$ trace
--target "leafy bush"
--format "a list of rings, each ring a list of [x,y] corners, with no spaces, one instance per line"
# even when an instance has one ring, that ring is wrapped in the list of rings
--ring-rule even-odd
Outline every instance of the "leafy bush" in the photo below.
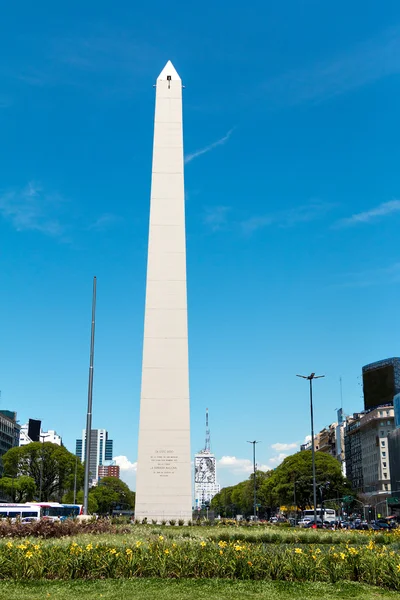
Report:
[[[178,525],[180,526],[184,526],[185,522],[184,519],[179,519],[178,521]]]
[[[175,526],[176,524],[176,520],[174,519],[170,519],[169,521],[169,525],[171,526]]]
[[[219,578],[243,580],[318,581],[326,582],[357,581],[400,591],[400,561],[398,553],[383,545],[377,546],[371,537],[367,546],[357,547],[346,544],[339,546],[298,545],[284,546],[280,545],[250,544],[238,541],[230,542],[211,542],[204,539],[185,540],[175,543],[161,535],[149,542],[138,540],[133,544],[96,544],[94,538],[93,543],[79,544],[75,541],[66,545],[58,542],[44,541],[33,542],[29,540],[4,542],[0,544],[0,579],[90,579],[147,577],[170,578]]]
[[[131,528],[127,526],[118,526],[108,519],[93,519],[86,521],[81,521],[70,519],[60,522],[55,522],[47,520],[42,520],[30,523],[22,523],[18,522],[12,523],[8,520],[0,520],[0,538],[23,538],[28,535],[34,537],[46,539],[49,538],[60,538],[70,536],[75,536],[81,534],[97,534],[114,533],[126,534],[131,532]]]

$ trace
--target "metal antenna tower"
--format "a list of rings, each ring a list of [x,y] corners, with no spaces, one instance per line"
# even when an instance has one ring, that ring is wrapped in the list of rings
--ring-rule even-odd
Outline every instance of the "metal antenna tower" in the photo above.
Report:
[[[204,451],[206,452],[210,452],[211,450],[210,433],[208,417],[208,408],[206,408],[206,429],[205,446]]]

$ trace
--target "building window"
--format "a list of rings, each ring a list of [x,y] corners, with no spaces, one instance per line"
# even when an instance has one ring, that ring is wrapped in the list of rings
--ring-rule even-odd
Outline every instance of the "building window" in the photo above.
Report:
[[[383,415],[383,411],[379,411],[379,416],[382,417]]]
[[[384,450],[382,453],[382,457],[385,458],[386,458],[386,453]]]
[[[387,467],[387,463],[385,462],[383,462],[383,468],[386,468]]]
[[[390,411],[386,411],[386,416],[389,416],[390,413],[388,412]]]
[[[388,484],[385,483],[384,486],[384,490],[387,491],[388,489]]]
[[[381,427],[385,425],[384,421],[383,423],[382,421],[380,425],[381,425]]]
[[[384,447],[385,446],[385,442],[383,439],[381,442],[381,446]]]
[[[387,479],[387,474],[385,471],[383,474],[385,479]]]
[[[381,430],[380,434],[381,432],[381,436],[384,436],[384,431]]]
[[[387,425],[391,425],[391,421],[388,420],[387,423]]]

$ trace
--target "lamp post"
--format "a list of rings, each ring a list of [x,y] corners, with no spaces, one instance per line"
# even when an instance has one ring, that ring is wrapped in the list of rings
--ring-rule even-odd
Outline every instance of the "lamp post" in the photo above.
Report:
[[[253,445],[253,467],[254,489],[254,503],[253,501],[254,506],[253,507],[254,517],[255,521],[257,517],[257,500],[256,479],[256,444],[261,442],[255,440],[253,441],[249,441],[247,442]]]
[[[309,376],[297,375],[298,377],[309,380],[310,398],[310,406],[311,428],[312,466],[313,488],[314,517],[314,523],[317,527],[317,509],[316,505],[317,501],[316,488],[315,458],[315,450],[314,429],[313,406],[313,396],[312,383],[313,379],[322,378],[325,376],[316,376],[315,373],[311,373]]]
[[[91,426],[92,428],[92,406],[93,384],[94,356],[95,324],[96,298],[96,286],[97,280],[94,276],[93,281],[92,310],[91,332],[90,355],[89,377],[88,390],[87,418],[86,427],[85,454],[84,494],[83,514],[88,516],[88,505],[90,466]]]
[[[39,434],[39,438],[42,443],[41,453],[40,470],[40,481],[39,498],[39,502],[41,502],[42,498],[43,475],[43,471],[44,451],[44,442],[45,438],[50,436],[50,434]]]

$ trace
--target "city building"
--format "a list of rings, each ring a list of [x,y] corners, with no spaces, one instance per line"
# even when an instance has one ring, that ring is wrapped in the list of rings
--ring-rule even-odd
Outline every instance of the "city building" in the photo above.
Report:
[[[388,502],[396,507],[398,512],[400,512],[400,428],[397,428],[389,433],[388,438],[389,466],[390,466],[391,494],[392,498],[396,498],[398,502]]]
[[[345,429],[344,440],[345,453],[346,475],[352,484],[353,490],[361,494],[364,490],[362,458],[360,426],[361,413],[356,413],[352,416],[348,417]]]
[[[120,466],[116,465],[115,461],[107,461],[102,465],[98,467],[98,480],[100,480],[104,477],[114,477],[119,479],[120,477]]]
[[[62,446],[62,440],[61,436],[57,434],[56,430],[51,430],[45,431],[40,428],[39,439],[42,442],[48,442]],[[28,436],[29,424],[27,423],[21,426],[19,442],[19,446],[24,446],[34,441]]]
[[[371,410],[379,406],[390,404],[393,405],[393,401],[395,396],[400,393],[400,358],[396,357],[382,360],[366,365],[362,368],[363,382],[364,408],[366,411]]]
[[[19,445],[20,426],[17,422],[17,413],[12,411],[4,410],[0,410],[0,476],[3,476],[3,469],[1,457],[11,448]]]
[[[211,451],[210,432],[208,420],[208,409],[206,409],[206,437],[204,449],[194,455],[195,478],[194,484],[195,502],[194,510],[200,510],[205,507],[208,507],[212,499],[220,490],[220,486],[217,482],[216,467],[216,457]]]
[[[395,426],[396,428],[400,428],[400,393],[395,395],[393,400],[394,410]]]
[[[363,491],[366,496],[370,496],[387,495],[391,488],[389,456],[388,437],[394,429],[394,410],[392,405],[387,405],[376,408],[361,415],[359,423],[363,476]]]
[[[90,475],[89,479],[91,485],[96,484],[98,477],[98,468],[106,464],[113,459],[113,440],[108,439],[108,432],[104,429],[92,429],[91,434],[89,470]],[[76,440],[76,455],[83,463],[85,459],[86,435],[86,431],[85,428],[82,432],[82,438]]]

